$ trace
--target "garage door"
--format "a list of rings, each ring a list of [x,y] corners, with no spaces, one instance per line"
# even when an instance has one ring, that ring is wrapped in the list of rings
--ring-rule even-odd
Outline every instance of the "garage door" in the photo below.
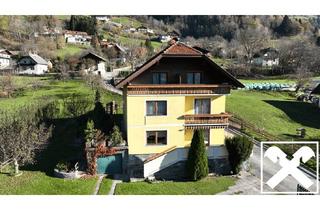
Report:
[[[117,174],[121,174],[122,172],[122,156],[121,154],[119,155],[115,155],[103,157],[98,158],[97,161],[97,170],[98,174],[112,174],[110,175]]]

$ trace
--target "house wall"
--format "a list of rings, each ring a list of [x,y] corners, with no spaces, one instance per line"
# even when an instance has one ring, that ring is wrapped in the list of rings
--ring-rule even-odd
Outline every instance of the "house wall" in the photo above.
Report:
[[[194,114],[194,98],[203,98],[203,96],[195,97],[196,96],[170,95],[167,96],[127,96],[125,101],[126,101],[127,112],[125,117],[127,121],[127,136],[129,148],[129,154],[148,154],[159,153],[173,146],[180,147],[185,147],[190,145],[193,133],[191,130],[185,130],[183,116],[187,114]],[[146,116],[146,100],[163,100],[167,101],[167,116]],[[167,130],[167,145],[146,145],[146,131],[151,131],[153,130]],[[211,114],[218,114],[225,111],[225,96],[205,96],[211,98]],[[210,145],[224,145],[224,129],[211,129],[210,136]]]
[[[89,72],[95,75],[99,75],[99,72],[101,77],[101,78],[105,80],[109,80],[112,79],[112,72],[107,72],[105,66],[105,62],[101,61],[87,69],[84,69],[84,71],[88,74]]]
[[[41,75],[48,71],[48,65],[38,64],[35,65],[23,66],[20,67],[19,74],[24,74],[37,75]]]
[[[10,54],[9,54],[5,51],[3,52],[1,52],[0,55],[0,69],[5,68],[9,66],[10,66],[11,58]]]

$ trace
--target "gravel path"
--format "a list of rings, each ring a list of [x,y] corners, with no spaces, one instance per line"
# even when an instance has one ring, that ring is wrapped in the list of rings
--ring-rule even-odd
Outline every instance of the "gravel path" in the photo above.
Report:
[[[108,194],[109,195],[114,195],[115,189],[115,188],[117,184],[123,182],[120,180],[113,180],[112,183],[110,190]]]
[[[106,175],[100,175],[97,181],[95,189],[93,195],[97,195],[99,191],[100,187],[101,184],[103,179],[105,176]]]

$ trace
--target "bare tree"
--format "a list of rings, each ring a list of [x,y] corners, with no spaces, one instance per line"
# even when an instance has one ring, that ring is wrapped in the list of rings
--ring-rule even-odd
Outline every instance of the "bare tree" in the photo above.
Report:
[[[46,144],[51,135],[52,127],[47,128],[36,115],[37,111],[31,107],[25,107],[15,113],[3,112],[0,113],[0,161],[5,161],[11,158],[17,159],[18,164],[26,164],[35,162],[35,158],[37,151],[41,150]]]
[[[247,63],[250,64],[252,60],[254,53],[261,49],[262,48],[267,45],[270,39],[269,33],[267,28],[261,26],[256,28],[240,29],[237,34],[237,40],[238,38],[240,44],[243,49]]]
[[[14,83],[12,75],[9,73],[7,73],[2,76],[0,76],[0,85],[2,92],[2,94],[8,96],[6,97],[11,97],[11,96],[14,91]]]

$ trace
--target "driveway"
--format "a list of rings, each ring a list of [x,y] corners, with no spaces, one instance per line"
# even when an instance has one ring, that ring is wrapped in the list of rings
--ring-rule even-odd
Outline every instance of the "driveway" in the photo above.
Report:
[[[221,195],[242,194],[256,195],[260,195],[260,169],[260,148],[254,144],[253,153],[249,159],[250,168],[248,172],[244,171],[241,172],[239,178],[234,186],[230,187],[227,191],[220,193]],[[281,165],[275,164],[267,158],[264,158],[264,172],[263,177],[264,179],[263,183],[264,191],[269,192],[292,192],[296,191],[297,186],[298,182],[291,176],[286,177],[278,186],[276,186],[274,190],[269,187],[264,183],[270,178],[278,171],[281,169]],[[316,191],[316,180],[312,177],[304,173],[306,176],[312,180],[314,184],[310,187],[309,191]]]

